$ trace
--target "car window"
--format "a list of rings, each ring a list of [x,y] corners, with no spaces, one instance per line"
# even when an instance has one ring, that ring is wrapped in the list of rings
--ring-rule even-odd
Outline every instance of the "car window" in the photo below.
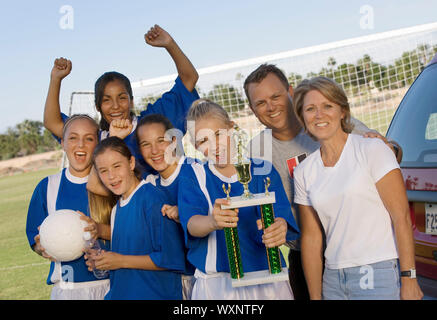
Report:
[[[407,93],[401,103],[393,119],[387,134],[389,138],[399,143],[403,149],[403,159],[401,165],[403,167],[437,167],[437,64],[433,64],[421,73]]]
[[[426,128],[425,135],[425,139],[428,140],[433,140],[437,139],[437,113],[432,113],[429,118],[428,121]]]

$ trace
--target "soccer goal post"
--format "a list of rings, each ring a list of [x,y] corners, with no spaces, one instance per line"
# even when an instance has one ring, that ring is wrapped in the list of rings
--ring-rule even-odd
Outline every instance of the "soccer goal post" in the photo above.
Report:
[[[210,99],[222,105],[230,114],[231,118],[235,121],[252,136],[258,133],[263,127],[250,111],[243,87],[244,80],[253,70],[263,63],[275,64],[286,74],[291,85],[295,86],[304,79],[320,75],[332,78],[342,86],[348,95],[352,115],[362,121],[370,128],[385,134],[392,117],[404,94],[420,72],[437,51],[437,22],[406,28],[313,46],[199,69],[199,79],[196,87],[201,97]],[[137,111],[144,109],[149,102],[153,102],[172,87],[177,75],[173,74],[156,78],[132,82],[135,107]],[[93,93],[72,93],[70,113],[87,113],[94,117],[98,115],[94,107]],[[194,152],[191,146],[187,153]]]

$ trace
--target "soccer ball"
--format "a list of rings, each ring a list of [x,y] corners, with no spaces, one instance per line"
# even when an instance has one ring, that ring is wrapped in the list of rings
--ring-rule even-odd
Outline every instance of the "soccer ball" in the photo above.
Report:
[[[55,259],[56,261],[65,262],[74,260],[82,256],[85,245],[85,241],[83,237],[84,232],[84,228],[88,226],[87,222],[80,219],[80,214],[72,210],[58,210],[54,213],[47,216],[39,228],[40,240],[41,246],[45,249],[46,253]]]

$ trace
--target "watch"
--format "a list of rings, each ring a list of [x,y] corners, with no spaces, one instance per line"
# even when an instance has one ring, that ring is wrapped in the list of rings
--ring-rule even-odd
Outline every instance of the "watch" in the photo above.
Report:
[[[411,269],[407,271],[401,271],[400,275],[402,276],[400,277],[408,277],[412,279],[416,279],[416,269]]]

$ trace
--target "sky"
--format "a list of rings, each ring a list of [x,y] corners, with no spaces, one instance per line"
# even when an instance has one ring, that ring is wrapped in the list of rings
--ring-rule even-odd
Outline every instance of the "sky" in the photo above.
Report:
[[[192,62],[197,69],[310,46],[423,24],[437,22],[437,1],[433,0],[307,0],[303,1],[287,0],[172,0],[151,1],[147,0],[118,1],[108,0],[50,0],[28,1],[17,0],[0,3],[0,71],[0,134],[26,119],[42,121],[44,105],[53,61],[62,56],[72,60],[73,72],[63,81],[61,91],[61,110],[68,110],[67,102],[72,91],[92,91],[96,79],[106,71],[116,70],[126,75],[132,82],[176,73],[174,65],[164,49],[151,47],[145,44],[144,35],[152,25],[158,24],[169,32]],[[363,19],[370,7],[373,14],[373,24],[363,28]],[[67,5],[68,11],[62,10]]]

